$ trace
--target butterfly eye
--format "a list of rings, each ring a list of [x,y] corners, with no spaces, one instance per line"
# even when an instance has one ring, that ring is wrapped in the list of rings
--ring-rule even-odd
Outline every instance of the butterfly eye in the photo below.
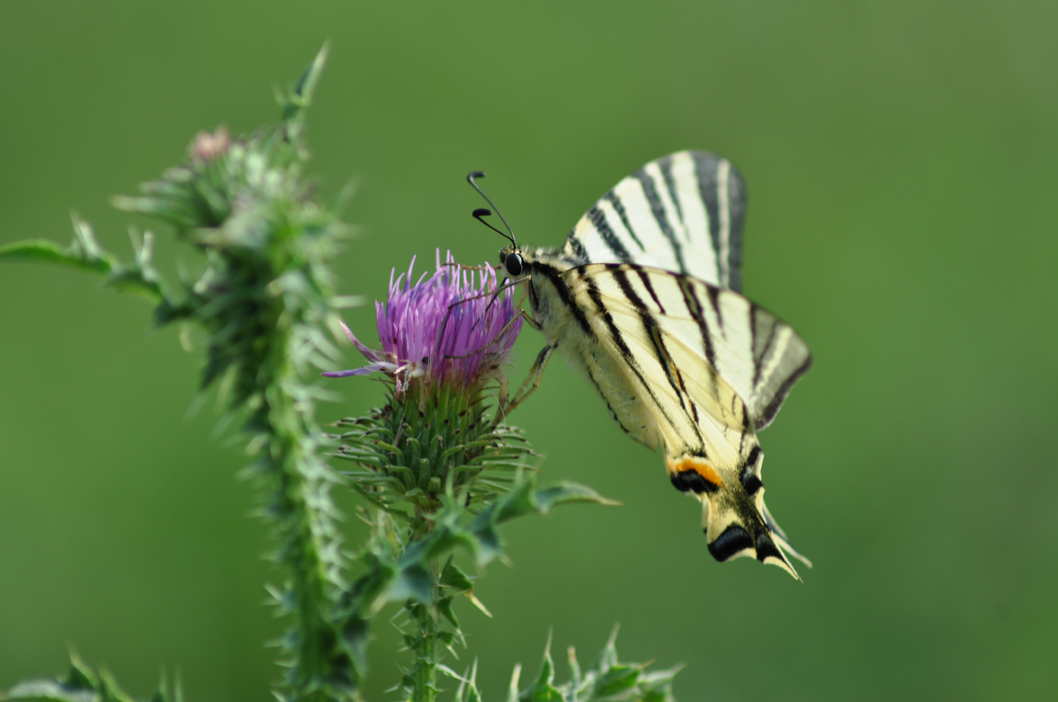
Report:
[[[512,252],[506,256],[505,266],[510,276],[519,276],[522,272],[523,264],[522,257],[517,253]]]

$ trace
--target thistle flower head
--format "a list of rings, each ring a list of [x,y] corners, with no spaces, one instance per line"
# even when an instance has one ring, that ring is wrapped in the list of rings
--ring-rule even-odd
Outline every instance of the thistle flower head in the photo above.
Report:
[[[387,302],[376,302],[376,319],[382,350],[368,348],[343,324],[347,337],[371,363],[358,369],[323,373],[331,378],[382,372],[394,380],[398,398],[414,387],[465,390],[479,389],[490,379],[500,375],[523,322],[514,310],[513,295],[498,291],[495,271],[487,265],[477,270],[459,267],[449,252],[442,265],[439,250],[436,255],[436,272],[428,278],[425,272],[413,283],[414,257],[407,272],[394,278],[395,270],[391,274]]]

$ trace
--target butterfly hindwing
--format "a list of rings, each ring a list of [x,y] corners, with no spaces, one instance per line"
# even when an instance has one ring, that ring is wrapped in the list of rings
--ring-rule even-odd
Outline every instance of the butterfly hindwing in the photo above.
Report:
[[[744,555],[779,565],[797,576],[782,550],[795,554],[764,508],[760,469],[763,456],[754,433],[763,408],[777,408],[783,398],[772,392],[773,387],[789,388],[796,376],[769,380],[771,376],[791,368],[802,374],[810,358],[802,341],[788,326],[733,291],[713,287],[691,277],[629,264],[592,264],[571,269],[562,276],[581,315],[589,321],[596,344],[574,344],[571,353],[590,356],[583,361],[618,422],[631,436],[661,437],[671,481],[680,490],[697,494],[704,506],[703,521],[711,553],[720,561]],[[759,330],[767,331],[770,341],[761,341],[755,336]],[[621,407],[633,407],[635,416],[622,414]],[[655,424],[657,432],[647,432],[642,426]],[[642,442],[655,449],[657,440]]]
[[[642,352],[635,357],[660,356],[679,372],[687,393],[708,410],[714,419],[734,428],[744,426],[743,412],[734,410],[729,396],[733,393],[744,407],[754,430],[761,430],[771,422],[795,382],[811,367],[811,356],[806,344],[789,325],[738,293],[713,286],[689,276],[628,264],[589,264],[567,274],[573,292],[593,287],[605,303],[607,313],[620,322],[614,326],[623,337],[639,341]],[[651,337],[659,333],[663,343],[659,345]]]
[[[565,251],[587,262],[628,262],[690,275],[713,285],[738,291],[741,287],[741,248],[745,206],[745,186],[740,174],[730,162],[709,153],[697,151],[682,151],[650,162],[623,180],[601,198],[581,219],[568,236]]]

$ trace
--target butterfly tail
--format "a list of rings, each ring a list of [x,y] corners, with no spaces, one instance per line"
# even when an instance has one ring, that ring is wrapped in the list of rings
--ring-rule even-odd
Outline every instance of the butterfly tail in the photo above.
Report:
[[[772,533],[773,540],[780,545],[783,551],[799,560],[809,568],[813,567],[811,561],[794,549],[789,543],[785,534],[775,521],[761,499],[761,512],[768,526]]]
[[[764,488],[760,478],[761,453],[758,449],[751,451],[738,480],[725,480],[703,456],[685,454],[677,458],[669,456],[667,462],[670,478],[677,489],[695,494],[703,503],[703,526],[711,555],[720,562],[748,556],[765,563],[780,566],[796,579],[801,580],[786,554],[801,560],[811,568],[811,563],[790,546],[785,534],[768,511],[763,501]]]
[[[786,554],[801,557],[790,546],[787,540],[769,526],[768,521],[754,506],[732,495],[717,495],[701,495],[704,510],[703,523],[710,553],[717,561],[724,562],[741,557],[752,556],[763,563],[777,565],[785,570],[796,579],[801,580]]]

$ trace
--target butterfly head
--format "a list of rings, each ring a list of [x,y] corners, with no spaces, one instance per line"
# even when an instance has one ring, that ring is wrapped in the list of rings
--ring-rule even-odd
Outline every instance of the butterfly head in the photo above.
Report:
[[[527,265],[520,251],[516,246],[512,245],[504,248],[500,250],[500,262],[508,277],[517,278],[527,272]]]

